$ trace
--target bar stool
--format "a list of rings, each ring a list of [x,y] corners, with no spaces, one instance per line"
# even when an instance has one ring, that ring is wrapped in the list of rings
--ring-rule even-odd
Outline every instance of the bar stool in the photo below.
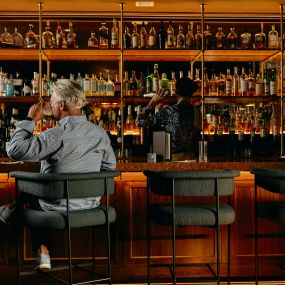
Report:
[[[255,197],[254,202],[255,207],[254,216],[254,220],[255,224],[254,228],[255,246],[255,283],[258,284],[259,282],[259,239],[258,218],[263,218],[271,220],[277,222],[285,223],[285,201],[272,201],[258,202],[258,193],[257,188],[262,188],[263,190],[278,194],[283,195],[285,194],[285,170],[271,169],[252,169],[250,172],[255,175],[255,180],[254,193]]]
[[[229,225],[233,223],[235,219],[235,213],[233,208],[228,204],[220,201],[220,196],[227,196],[232,194],[234,190],[234,177],[239,176],[241,172],[234,170],[212,171],[162,171],[144,170],[144,173],[147,177],[147,214],[147,266],[148,284],[150,284],[150,244],[151,240],[150,235],[150,219],[159,224],[172,226],[172,282],[176,285],[176,250],[175,246],[176,236],[176,226],[207,226],[215,229],[216,239],[216,282],[220,285],[220,225],[228,225],[228,234],[229,232]],[[210,202],[206,202],[176,203],[175,198],[178,196],[206,197],[209,196],[215,198]],[[162,202],[150,204],[150,190],[157,195],[167,196],[171,196],[171,204]],[[228,245],[228,284],[230,284],[230,245]]]

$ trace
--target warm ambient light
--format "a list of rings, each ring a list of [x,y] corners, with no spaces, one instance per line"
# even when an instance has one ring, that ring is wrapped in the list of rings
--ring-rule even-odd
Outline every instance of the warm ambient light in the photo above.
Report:
[[[139,7],[154,7],[154,1],[136,1],[136,6]]]

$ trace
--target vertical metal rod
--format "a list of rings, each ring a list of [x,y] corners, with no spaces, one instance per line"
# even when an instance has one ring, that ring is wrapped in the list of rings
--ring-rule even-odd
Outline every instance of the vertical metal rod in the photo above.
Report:
[[[201,97],[202,101],[201,112],[201,119],[202,137],[202,141],[204,141],[204,51],[205,53],[204,46],[204,13],[205,5],[203,2],[201,5],[201,26],[202,40],[201,59],[201,80],[202,84],[201,89]],[[204,157],[204,154],[203,155]]]
[[[151,247],[150,249],[151,244],[150,229],[150,179],[152,178],[148,177],[147,178],[147,215],[147,252],[147,284],[150,285],[150,262],[151,256],[150,258],[151,252]]]
[[[38,2],[39,12],[39,83],[38,81],[39,94],[40,100],[42,97],[42,83],[41,85],[42,79],[42,12],[43,4],[42,2]]]
[[[172,250],[173,268],[173,284],[176,285],[176,245],[175,247],[176,241],[176,221],[175,204],[175,180],[173,177],[172,182],[172,218],[173,222],[172,227]]]
[[[283,102],[283,60],[284,43],[283,34],[283,18],[284,8],[284,4],[280,4],[280,33],[281,43],[280,51],[281,49],[280,66],[280,85],[281,99],[280,108],[281,128],[280,152],[281,158],[284,154],[283,143],[283,132],[284,128],[283,123],[283,107],[284,109]]]
[[[258,206],[257,197],[257,188],[256,175],[255,173],[254,191],[254,228],[255,250],[255,284],[258,285],[258,270],[259,266],[258,255],[258,241],[259,243],[258,236],[258,226],[257,209],[257,204]]]
[[[219,215],[220,217],[220,211],[219,207],[220,207],[218,183],[218,178],[216,178],[215,181],[216,202],[216,214],[217,218],[216,223],[216,236],[217,260],[217,265],[216,263],[217,269],[217,274],[216,272],[217,278],[217,285],[220,285],[220,220]]]

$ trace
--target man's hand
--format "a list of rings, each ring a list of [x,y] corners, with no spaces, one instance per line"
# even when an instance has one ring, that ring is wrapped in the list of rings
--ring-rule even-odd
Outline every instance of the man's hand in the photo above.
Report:
[[[152,108],[153,107],[155,106],[160,102],[169,94],[169,90],[161,89],[152,97],[152,98],[149,103],[148,106]]]
[[[41,104],[42,103],[38,103],[33,105],[32,105],[29,110],[28,115],[28,117],[32,118],[35,122],[39,121],[39,120],[43,119],[44,115],[43,112],[43,108]]]

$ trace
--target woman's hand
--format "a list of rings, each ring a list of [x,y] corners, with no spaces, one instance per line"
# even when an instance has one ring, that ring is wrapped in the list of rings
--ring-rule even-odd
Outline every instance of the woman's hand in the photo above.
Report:
[[[148,106],[152,108],[153,107],[155,106],[160,102],[169,94],[169,90],[163,89],[159,89],[157,93],[153,96],[148,105]]]

